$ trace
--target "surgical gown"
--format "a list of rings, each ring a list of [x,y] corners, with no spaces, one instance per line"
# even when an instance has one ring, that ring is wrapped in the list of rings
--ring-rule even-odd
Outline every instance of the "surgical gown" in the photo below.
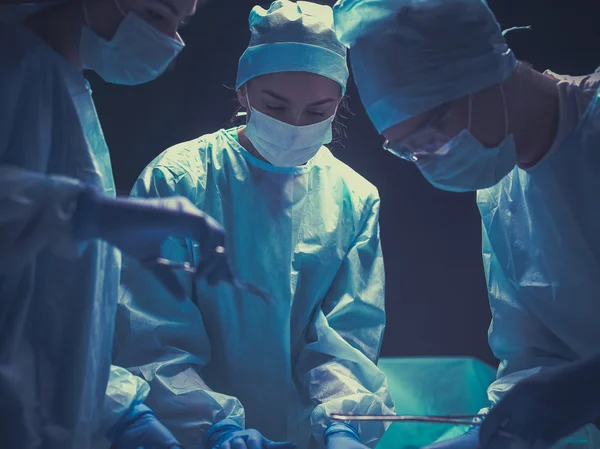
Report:
[[[483,222],[483,257],[492,313],[489,340],[494,353],[501,361],[497,379],[489,388],[491,403],[497,402],[504,392],[518,381],[547,367],[581,359],[600,353],[600,212],[598,200],[600,189],[600,99],[600,72],[588,77],[559,77],[559,99],[560,107],[558,131],[555,143],[547,155],[533,167],[527,170],[516,168],[496,186],[478,192],[477,199]],[[600,445],[598,430],[588,425],[586,438]]]
[[[179,304],[165,302],[166,291],[141,267],[125,259],[117,324],[115,362],[144,377],[152,387],[147,403],[187,449],[200,449],[203,433],[211,424],[228,417],[277,441],[294,440],[300,449],[323,446],[323,432],[330,421],[327,414],[336,412],[385,414],[394,411],[385,376],[376,366],[385,324],[384,301],[384,270],[378,227],[379,199],[376,188],[337,159],[324,146],[304,167],[278,168],[257,159],[240,146],[235,129],[229,129],[172,147],[155,159],[139,177],[132,194],[138,197],[163,197],[182,194],[226,228],[228,250],[235,272],[241,279],[263,288],[269,295],[269,303],[224,283],[211,287],[180,273],[187,289],[187,300]],[[188,242],[171,240],[164,250],[168,259],[198,263],[198,250]],[[386,429],[382,423],[356,423],[363,442],[373,447]]]
[[[135,401],[142,400],[146,393],[143,381],[118,368],[112,369],[108,400],[105,404],[119,279],[120,255],[116,249],[98,240],[80,246],[71,238],[70,221],[82,183],[96,186],[109,195],[115,195],[110,159],[87,83],[80,72],[72,66],[23,25],[0,23],[0,417],[0,431],[3,448],[85,449],[90,447],[92,434],[102,433]]]

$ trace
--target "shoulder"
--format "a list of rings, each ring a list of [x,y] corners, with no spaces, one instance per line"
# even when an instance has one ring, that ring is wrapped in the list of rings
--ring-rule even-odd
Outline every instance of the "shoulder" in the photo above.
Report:
[[[31,111],[36,108],[41,115],[41,109],[50,107],[58,99],[64,99],[68,94],[66,85],[61,71],[60,56],[54,52],[44,42],[25,26],[18,23],[0,23],[0,93],[2,110],[17,114],[16,107],[19,106],[19,110],[27,112],[32,120]],[[68,64],[65,60],[63,64]]]
[[[51,58],[48,57],[49,49],[34,33],[23,25],[18,23],[0,23],[0,72],[3,77],[13,76],[17,76],[23,80],[35,76],[41,76],[47,74],[51,69]],[[42,68],[45,69],[36,73],[35,68]]]
[[[164,151],[148,164],[138,179],[133,191],[134,196],[147,196],[154,190],[156,196],[166,196],[176,194],[184,194],[199,187],[204,188],[206,183],[207,164],[213,158],[215,154],[222,150],[226,144],[227,136],[227,130],[220,130],[211,134],[207,134],[191,140],[179,143],[170,147]]]
[[[165,150],[148,165],[147,169],[158,168],[164,168],[177,175],[204,173],[207,161],[211,159],[230,145],[229,140],[230,138],[228,134],[231,131],[222,129],[213,133],[204,135],[172,146]]]

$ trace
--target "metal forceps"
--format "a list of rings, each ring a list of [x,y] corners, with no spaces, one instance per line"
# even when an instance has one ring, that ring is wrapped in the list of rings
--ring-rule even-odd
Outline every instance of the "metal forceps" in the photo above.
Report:
[[[462,425],[467,425],[471,426],[478,425],[485,419],[486,415],[481,414],[463,415],[427,416],[419,415],[353,415],[331,414],[330,418],[336,421],[375,421],[398,422],[417,422]],[[499,428],[497,434],[504,437],[515,438],[513,434]]]
[[[400,422],[422,422],[447,424],[466,425],[476,425],[478,419],[484,419],[486,415],[457,415],[435,416],[407,415],[352,415],[332,414],[331,419],[338,421],[345,421],[349,420],[358,421],[377,421]]]
[[[228,280],[234,287],[253,295],[257,296],[266,303],[268,304],[268,295],[264,290],[250,283],[239,280],[239,279],[232,274],[232,278]],[[181,270],[194,275],[197,274],[197,269],[190,262],[177,262],[161,257],[155,258],[155,263],[177,270]]]

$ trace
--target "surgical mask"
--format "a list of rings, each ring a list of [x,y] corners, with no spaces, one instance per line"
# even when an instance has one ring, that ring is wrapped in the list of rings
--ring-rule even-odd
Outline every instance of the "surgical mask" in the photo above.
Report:
[[[468,128],[459,133],[456,137],[449,140],[433,155],[416,161],[417,166],[423,175],[432,185],[443,190],[458,192],[474,191],[490,187],[498,183],[502,179],[515,167],[517,159],[514,135],[508,133],[508,114],[504,92],[501,85],[501,91],[505,116],[505,138],[498,146],[491,148],[486,147],[476,138],[471,133],[472,95],[469,96],[469,111]]]
[[[335,116],[335,112],[331,117],[315,124],[303,126],[291,125],[273,118],[251,107],[246,93],[247,102],[251,110],[251,114],[245,129],[245,135],[264,158],[273,165],[279,167],[296,167],[304,164],[316,155],[323,144],[331,142],[332,138],[332,124]]]
[[[86,25],[82,28],[80,47],[80,56],[84,68],[93,70],[107,82],[116,84],[129,85],[142,84],[153,80],[160,76],[183,49],[184,44],[179,35],[174,39],[163,33],[140,17],[131,12],[126,14],[117,0],[114,0],[117,7],[124,17],[112,39],[108,40],[104,39],[91,30],[87,9],[83,0],[83,8]]]

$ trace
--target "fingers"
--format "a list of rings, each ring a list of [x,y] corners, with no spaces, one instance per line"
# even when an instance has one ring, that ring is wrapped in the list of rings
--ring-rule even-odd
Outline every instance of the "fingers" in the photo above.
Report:
[[[212,263],[209,268],[205,270],[205,276],[207,281],[209,285],[213,286],[221,281],[225,281],[230,282],[234,277],[231,270],[227,253],[224,251],[213,255]]]
[[[200,242],[199,248],[200,250],[200,262],[197,266],[197,278],[205,278],[209,285],[214,286],[220,281],[231,281],[234,277],[231,271],[228,255],[220,238],[215,239],[211,239],[207,242]]]
[[[290,441],[284,442],[276,442],[270,441],[268,444],[268,449],[296,449],[296,446],[297,447],[295,443]]]
[[[486,449],[491,442],[493,438],[497,436],[499,428],[502,423],[507,417],[503,414],[501,409],[498,408],[491,410],[491,411],[484,420],[480,427],[479,441],[481,449]]]
[[[267,440],[257,431],[255,432],[249,431],[247,437],[245,437],[245,442],[248,449],[263,449],[263,442]]]
[[[196,277],[199,279],[204,279],[212,286],[223,280],[227,281],[233,279],[225,246],[225,232],[222,226],[218,222],[208,215],[193,207],[193,210],[182,210],[183,214],[173,218],[174,226],[172,225],[173,232],[177,237],[184,238],[190,238],[196,241],[198,244],[200,255],[200,262],[196,268]]]
[[[506,396],[490,413],[485,419],[481,426],[480,433],[480,449],[500,449],[506,447],[529,447],[532,442],[535,431],[535,421],[522,416],[523,404],[516,404],[512,396]]]
[[[174,270],[170,267],[156,264],[145,267],[152,272],[159,282],[161,282],[166,289],[178,300],[184,300],[186,296],[185,290]]]
[[[230,440],[229,439],[230,448],[233,449],[247,449],[246,441],[242,437],[238,436],[239,437],[235,437]]]

